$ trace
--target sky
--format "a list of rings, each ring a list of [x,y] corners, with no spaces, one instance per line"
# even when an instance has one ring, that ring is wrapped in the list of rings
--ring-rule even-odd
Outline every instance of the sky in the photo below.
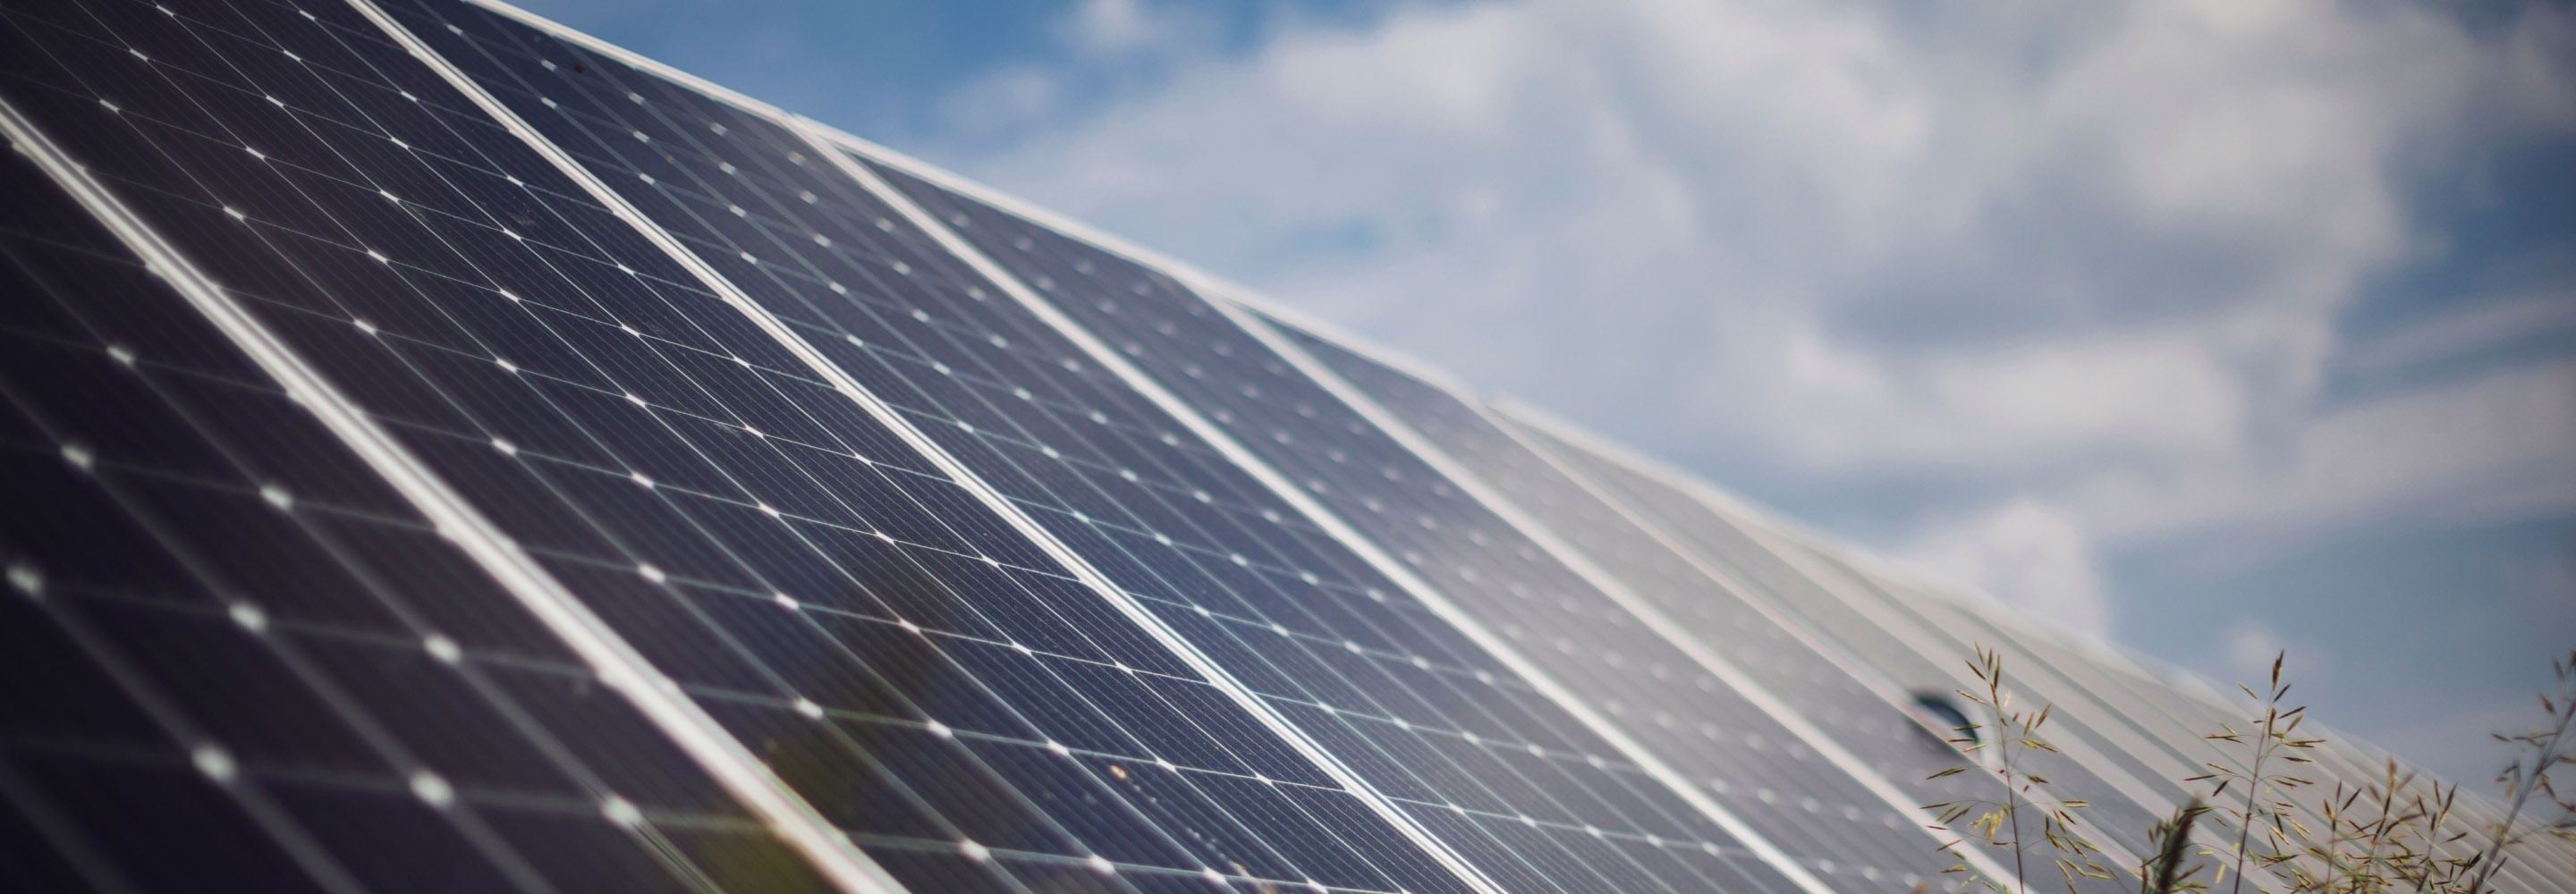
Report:
[[[2485,734],[2539,719],[2532,695],[2576,641],[2576,7],[2502,0],[2151,0],[2040,4],[1996,0],[1508,0],[1504,2],[1036,0],[984,3],[661,0],[532,0],[530,9],[699,75],[941,165],[1223,276],[1487,390],[1550,410],[1825,531],[1981,592],[2062,630],[2106,640],[2221,681],[2254,680],[2279,650],[2313,715],[2462,783],[2483,784],[2506,756]]]

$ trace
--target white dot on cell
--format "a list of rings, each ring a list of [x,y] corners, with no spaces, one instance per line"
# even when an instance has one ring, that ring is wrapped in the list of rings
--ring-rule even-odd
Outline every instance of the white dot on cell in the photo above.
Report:
[[[370,321],[362,318],[353,320],[354,326],[364,334],[372,336],[378,333],[378,327]]]
[[[292,504],[292,497],[283,487],[273,484],[260,486],[259,492],[262,499],[277,508],[282,509],[290,508]]]
[[[1114,874],[1116,870],[1115,866],[1103,856],[1092,854],[1086,861],[1089,868],[1096,873],[1104,875]]]
[[[219,746],[211,743],[200,743],[191,749],[191,762],[201,773],[219,782],[228,782],[235,778],[239,768],[229,753]]]
[[[801,715],[814,719],[820,719],[825,716],[824,709],[818,704],[808,699],[798,698],[793,704],[794,710]]]
[[[430,634],[423,639],[424,648],[431,657],[444,663],[454,664],[462,659],[462,649],[456,641],[442,634]]]
[[[801,607],[799,601],[793,597],[782,592],[773,594],[772,601],[784,609],[796,610]]]
[[[226,205],[223,209],[224,213],[237,220],[246,220],[246,216],[243,212]]]
[[[603,816],[611,822],[625,826],[636,826],[641,824],[644,818],[639,808],[630,801],[620,796],[610,795],[602,801],[600,810]]]
[[[503,454],[509,456],[514,456],[518,451],[517,446],[509,440],[495,437],[491,442],[492,447]]]
[[[378,251],[370,249],[366,253],[368,257],[380,263],[390,263],[387,256]]]
[[[958,849],[961,855],[970,861],[981,862],[989,859],[989,850],[983,845],[971,840],[963,840],[959,842]]]
[[[393,202],[399,203],[400,201],[395,195],[386,190],[379,189],[379,193],[380,197]]]
[[[1050,740],[1045,743],[1046,750],[1060,757],[1070,757],[1070,748],[1059,741]]]
[[[908,632],[919,634],[923,628],[908,619],[898,619],[897,624]]]
[[[43,582],[41,573],[32,565],[21,562],[9,565],[6,571],[7,580],[13,588],[28,596],[42,596]]]
[[[661,583],[668,579],[664,571],[651,564],[641,564],[636,567],[639,574],[647,580],[654,583]]]
[[[937,737],[948,738],[954,735],[953,730],[942,722],[935,720],[928,720],[925,725],[926,730]]]
[[[444,778],[433,772],[424,769],[415,771],[409,779],[409,787],[414,796],[433,807],[443,808],[452,804],[455,794],[453,787]]]
[[[624,394],[624,399],[633,404],[639,407],[643,407],[647,405],[646,399],[630,392]]]
[[[254,605],[244,602],[236,602],[229,607],[227,613],[229,618],[242,627],[253,632],[264,631],[269,621],[263,610]]]
[[[655,481],[650,477],[640,472],[633,472],[628,476],[631,481],[639,486],[649,489],[655,487]]]
[[[760,503],[755,506],[761,513],[772,518],[780,518],[781,512],[775,507],[765,503]]]

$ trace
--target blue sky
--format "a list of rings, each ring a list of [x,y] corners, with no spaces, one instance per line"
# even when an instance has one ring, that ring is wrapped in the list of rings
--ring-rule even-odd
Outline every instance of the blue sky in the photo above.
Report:
[[[2039,617],[2225,680],[2249,676],[2280,647],[2320,718],[2473,784],[2501,763],[2484,730],[2526,721],[2530,694],[2576,637],[2576,14],[2560,5],[2307,0],[2152,0],[2067,4],[1622,0],[1160,4],[1139,0],[1035,0],[981,4],[547,0],[530,8],[658,59],[957,170],[1223,274],[1490,388],[1553,410],[1804,520],[1988,592]]]

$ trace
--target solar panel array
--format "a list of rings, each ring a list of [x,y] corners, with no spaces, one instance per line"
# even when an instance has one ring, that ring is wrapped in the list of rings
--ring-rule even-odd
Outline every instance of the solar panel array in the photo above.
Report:
[[[2030,658],[2032,689],[2067,706],[2065,748],[2025,807],[2082,799],[2105,863],[2133,866],[2147,823],[2192,793],[2174,770],[2228,757],[2193,734],[2235,708],[2119,661],[1940,598],[1532,413],[1487,405],[1441,379],[1268,313],[1206,277],[891,153],[508,8],[442,0],[0,1],[0,124],[17,153],[0,174],[0,451],[11,508],[0,516],[0,876],[13,891],[321,890],[1713,892],[1851,894],[1957,885],[1922,803],[1973,796],[1975,775],[1926,778],[1968,761],[1915,700],[1958,684],[1970,643],[2004,643]],[[2507,874],[2523,890],[2568,890],[2568,854],[2544,851]],[[2005,854],[1970,846],[1964,871],[2010,884]],[[2332,769],[2359,779],[2378,757],[2344,749]]]

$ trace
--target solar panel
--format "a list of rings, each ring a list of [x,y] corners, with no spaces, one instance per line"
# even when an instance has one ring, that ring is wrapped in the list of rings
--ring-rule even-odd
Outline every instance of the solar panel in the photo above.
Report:
[[[0,165],[0,353],[0,468],[13,510],[0,516],[0,555],[10,587],[0,609],[0,854],[16,890],[184,890],[215,879],[256,891],[563,890],[605,883],[636,891],[824,890],[823,881],[582,664],[272,380],[20,155]]]
[[[1940,599],[1538,420],[1479,406],[1439,380],[1250,309],[1209,279],[896,155],[509,8],[444,0],[224,0],[177,8],[128,0],[0,1],[0,124],[21,154],[0,175],[0,461],[13,506],[0,523],[0,873],[30,890],[371,890],[1681,892],[1859,894],[1941,883],[1917,803],[1961,794],[1919,777],[1962,760],[1899,707],[1977,641],[2028,651],[2031,685],[2072,708],[2053,792],[2093,797],[2118,851],[2184,791],[2170,770],[2214,753],[2189,731],[2228,707],[2101,655]],[[2568,855],[2541,854],[2506,879],[2542,891]],[[2347,748],[2326,765],[2358,779],[2372,756]]]
[[[1389,678],[1387,667],[1337,668],[1363,636],[1389,643],[1369,658],[1412,674],[1435,672],[1428,657],[1458,646],[1437,640],[1398,651],[1401,619],[1358,616],[1334,628],[1289,590],[1338,589],[1354,604],[1371,585],[1328,570],[1352,563],[1315,532],[1290,529],[1293,515],[1114,379],[1084,369],[1076,347],[929,246],[897,212],[851,190],[854,184],[804,151],[786,129],[562,45],[521,34],[440,47],[445,58],[491,60],[463,65],[560,145],[588,147],[574,157],[772,314],[908,417],[973,473],[993,482],[1167,624],[1216,627],[1220,634],[1193,638],[1229,676],[1261,679],[1264,703],[1303,713],[1297,731],[1355,745],[1331,752],[1371,787],[1403,785],[1414,813],[1456,817],[1513,777],[1479,776],[1436,744],[1437,726],[1359,711],[1372,699],[1356,687]],[[1552,885],[1626,887],[1617,862],[1648,866],[1701,888],[1715,878],[1741,888],[1718,843],[1670,833],[1672,848],[1690,856],[1601,860],[1564,846]],[[1528,809],[1482,811],[1488,824],[1596,841],[1578,826],[1537,808],[1547,796],[1533,788]],[[1493,716],[1483,756],[1527,751],[1505,729],[1528,710],[1490,696],[1460,706]],[[1461,699],[1457,682],[1428,679],[1403,691],[1416,699]],[[505,25],[497,19],[447,33],[460,40]],[[1547,767],[1521,785],[1546,785],[1569,770]],[[1553,743],[1564,762],[1589,752],[1578,743]],[[1505,853],[1500,835],[1479,834],[1493,854]],[[1537,865],[1545,851],[1508,858]],[[435,35],[453,21],[418,29]]]
[[[1570,696],[1628,722],[1595,727],[1652,744],[1628,747],[1632,754],[1686,769],[1658,781],[1710,786],[1725,808],[1695,807],[1695,812],[1744,815],[1813,874],[1836,877],[1850,888],[1928,878],[1950,864],[1888,799],[1872,795],[1833,771],[1792,770],[1811,746],[1744,701],[1670,644],[1627,620],[1631,617],[1406,448],[1393,443],[1229,316],[1169,280],[1109,253],[920,181],[909,181],[909,193],[956,221],[959,231],[1157,375],[1159,380],[1334,510],[1489,624],[1551,675],[1572,683]],[[1856,860],[1852,841],[1873,842]]]

